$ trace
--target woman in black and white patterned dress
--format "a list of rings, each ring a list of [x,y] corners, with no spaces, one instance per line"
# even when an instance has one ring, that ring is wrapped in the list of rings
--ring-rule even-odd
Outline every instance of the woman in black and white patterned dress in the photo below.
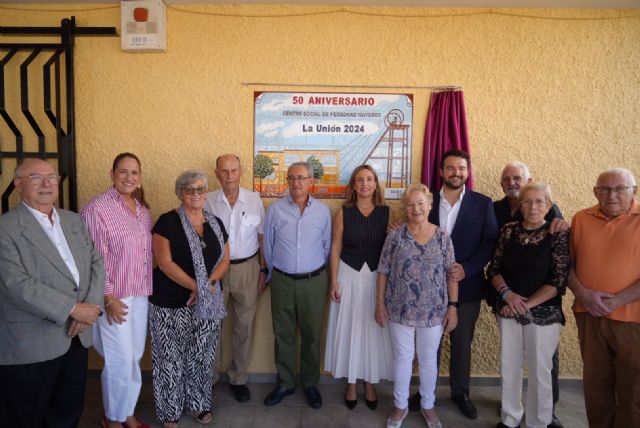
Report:
[[[212,421],[212,377],[221,321],[226,316],[220,281],[229,266],[228,236],[221,220],[203,209],[208,180],[205,173],[195,170],[183,172],[176,180],[175,192],[182,203],[179,208],[162,214],[153,228],[153,248],[158,266],[154,269],[153,288],[149,312],[151,337],[154,396],[157,416],[166,428],[175,428],[185,409],[203,425]]]

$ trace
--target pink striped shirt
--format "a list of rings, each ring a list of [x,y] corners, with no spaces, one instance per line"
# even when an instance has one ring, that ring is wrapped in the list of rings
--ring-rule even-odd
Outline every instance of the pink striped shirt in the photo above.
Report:
[[[106,274],[105,295],[112,295],[117,298],[136,296],[147,296],[152,294],[152,236],[151,231],[152,225],[149,212],[146,208],[136,201],[136,217],[132,214],[126,205],[123,197],[112,187],[89,202],[81,209],[80,214],[99,252],[103,255]]]

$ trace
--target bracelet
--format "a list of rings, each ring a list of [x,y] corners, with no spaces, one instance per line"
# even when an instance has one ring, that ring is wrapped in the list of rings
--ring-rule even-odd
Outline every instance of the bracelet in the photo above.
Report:
[[[456,310],[459,306],[459,302],[457,301],[449,301],[447,305],[450,306],[452,306],[456,308]]]
[[[507,286],[507,289],[503,291],[500,295],[501,299],[506,302],[508,293],[512,292],[511,291]]]
[[[501,293],[507,289],[509,289],[508,285],[504,284],[505,285],[500,286],[497,291],[498,294],[503,294]]]

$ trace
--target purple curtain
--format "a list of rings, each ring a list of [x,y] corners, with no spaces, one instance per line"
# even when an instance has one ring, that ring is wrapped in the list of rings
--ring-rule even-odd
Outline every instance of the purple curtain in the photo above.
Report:
[[[463,150],[470,154],[468,139],[466,117],[465,113],[463,91],[445,91],[432,93],[431,104],[426,123],[423,151],[422,183],[428,186],[430,190],[436,191],[440,189],[442,185],[440,174],[440,164],[443,154],[450,149],[458,149]],[[473,189],[472,173],[470,168],[467,188]]]

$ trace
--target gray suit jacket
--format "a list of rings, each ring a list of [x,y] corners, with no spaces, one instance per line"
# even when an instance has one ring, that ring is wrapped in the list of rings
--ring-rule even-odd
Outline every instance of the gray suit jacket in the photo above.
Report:
[[[69,211],[57,209],[61,225],[79,272],[79,291],[71,273],[52,242],[29,210],[21,202],[16,208],[0,216],[0,365],[26,364],[51,360],[65,353],[70,347],[71,339],[67,333],[71,319],[69,315],[75,303],[82,302],[102,305],[105,277],[102,259],[78,215]],[[79,336],[83,345],[88,348],[92,343],[92,328],[88,328]]]

